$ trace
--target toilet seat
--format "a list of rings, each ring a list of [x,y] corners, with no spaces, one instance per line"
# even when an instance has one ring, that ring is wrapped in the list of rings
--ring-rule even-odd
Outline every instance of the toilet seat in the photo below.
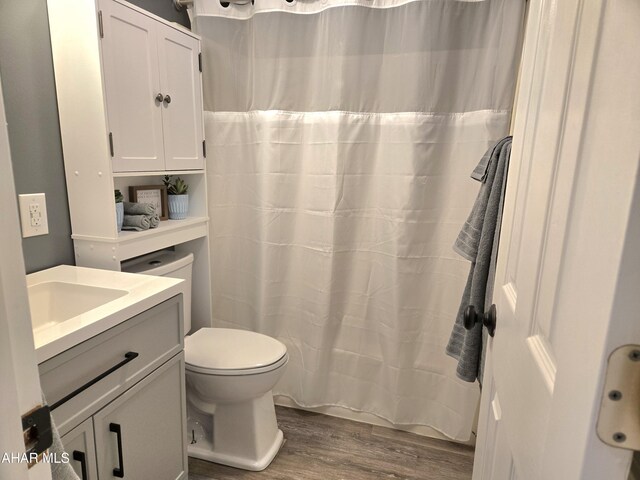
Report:
[[[219,328],[203,328],[185,338],[185,367],[187,371],[203,374],[214,375],[252,375],[267,372],[278,368],[287,363],[288,357],[285,345],[273,338],[254,332],[242,330]]]

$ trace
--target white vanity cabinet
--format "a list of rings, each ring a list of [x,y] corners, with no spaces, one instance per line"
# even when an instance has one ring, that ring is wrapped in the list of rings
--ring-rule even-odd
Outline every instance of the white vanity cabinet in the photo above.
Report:
[[[113,172],[204,169],[204,156],[200,62],[200,41],[189,34],[160,22],[126,5],[113,0],[100,0],[98,16],[105,91]]]
[[[187,478],[186,417],[182,313],[182,296],[176,296],[40,364],[39,368],[42,388],[49,404],[71,464],[83,480],[101,480],[114,478],[172,480]]]

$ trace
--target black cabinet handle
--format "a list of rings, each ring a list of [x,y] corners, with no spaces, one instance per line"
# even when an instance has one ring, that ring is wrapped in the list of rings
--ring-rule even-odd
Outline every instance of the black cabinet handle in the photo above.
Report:
[[[81,479],[83,480],[87,480],[88,478],[87,476],[86,457],[85,453],[80,451],[74,450],[72,454],[72,456],[73,460],[77,461],[80,463],[81,469]]]
[[[109,423],[109,429],[111,433],[116,433],[117,439],[118,455],[118,459],[119,467],[113,469],[113,476],[120,478],[124,478],[123,452],[122,447],[122,438],[121,425],[114,423]]]
[[[125,359],[116,365],[110,368],[90,381],[80,387],[64,397],[58,401],[51,405],[50,410],[53,411],[61,405],[73,398],[96,383],[117,370],[139,356],[138,352],[127,352],[125,355]]]
[[[166,105],[167,103],[167,105],[171,103],[171,99],[170,95],[165,95],[164,100],[163,100]]]
[[[162,93],[158,93],[155,98],[156,101],[160,103],[161,102],[163,101],[163,95]]]

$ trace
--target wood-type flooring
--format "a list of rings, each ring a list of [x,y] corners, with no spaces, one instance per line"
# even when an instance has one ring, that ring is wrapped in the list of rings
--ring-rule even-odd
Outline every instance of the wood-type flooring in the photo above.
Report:
[[[277,457],[267,469],[261,472],[250,472],[189,458],[189,480],[373,480],[377,479],[438,480],[468,480],[472,477],[473,454],[472,447],[426,437],[391,429],[285,407],[276,407],[279,427],[283,430],[286,441]]]

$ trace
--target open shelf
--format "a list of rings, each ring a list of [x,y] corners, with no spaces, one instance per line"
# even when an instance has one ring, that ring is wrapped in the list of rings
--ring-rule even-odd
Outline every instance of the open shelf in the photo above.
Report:
[[[115,253],[118,261],[124,260],[207,236],[208,232],[208,217],[189,217],[183,220],[171,220],[161,221],[158,227],[140,232],[134,231],[121,231],[116,238],[108,238],[76,235],[72,236],[75,242],[88,246],[90,251],[100,252],[103,248],[97,248],[101,245]]]
[[[119,232],[117,241],[122,244],[139,241],[155,236],[169,233],[175,230],[180,231],[196,225],[195,226],[208,223],[208,217],[189,217],[182,220],[170,220],[160,221],[160,222],[157,228],[150,229],[143,231],[128,231],[124,230]]]

